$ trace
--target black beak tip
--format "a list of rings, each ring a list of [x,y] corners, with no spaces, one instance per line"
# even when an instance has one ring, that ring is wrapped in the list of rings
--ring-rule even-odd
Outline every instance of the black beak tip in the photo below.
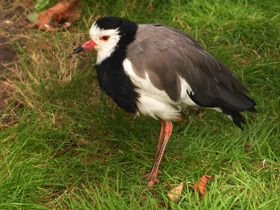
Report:
[[[71,54],[74,54],[78,53],[85,50],[84,49],[82,46],[77,47],[79,48],[74,49],[73,53]]]

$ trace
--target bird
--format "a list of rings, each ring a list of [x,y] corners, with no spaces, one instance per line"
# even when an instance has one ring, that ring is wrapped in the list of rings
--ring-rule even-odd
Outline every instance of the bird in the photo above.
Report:
[[[250,93],[241,82],[237,80],[227,67],[211,55],[188,33],[172,27],[160,24],[138,24],[125,18],[115,17],[103,17],[94,22],[89,30],[90,39],[75,49],[73,54],[86,50],[95,49],[97,53],[96,65],[97,77],[100,87],[119,107],[134,115],[144,115],[160,120],[161,128],[153,165],[151,171],[144,175],[148,180],[147,186],[153,186],[158,180],[159,167],[166,147],[171,135],[173,128],[172,122],[182,119],[184,111],[189,107],[200,107],[213,109],[222,113],[232,120],[235,125],[242,129],[242,124],[246,122],[240,113],[245,111],[258,112],[255,108],[256,102],[246,94]]]

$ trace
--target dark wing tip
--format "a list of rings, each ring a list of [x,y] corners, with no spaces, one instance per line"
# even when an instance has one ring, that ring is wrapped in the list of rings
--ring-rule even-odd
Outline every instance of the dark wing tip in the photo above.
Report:
[[[254,107],[250,107],[252,108],[248,109],[248,111],[255,113],[259,113],[258,112]]]

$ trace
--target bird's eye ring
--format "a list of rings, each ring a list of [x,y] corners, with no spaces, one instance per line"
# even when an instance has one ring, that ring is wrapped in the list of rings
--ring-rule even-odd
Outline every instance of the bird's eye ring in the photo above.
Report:
[[[110,36],[106,35],[104,35],[100,37],[100,40],[105,41],[109,40]]]

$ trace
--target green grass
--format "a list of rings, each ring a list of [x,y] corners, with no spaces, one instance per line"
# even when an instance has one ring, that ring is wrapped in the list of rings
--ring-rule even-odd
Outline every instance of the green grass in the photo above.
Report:
[[[5,83],[13,89],[12,98],[9,105],[1,110],[0,145],[0,209],[165,209],[169,201],[167,192],[175,185],[184,180],[184,188],[177,204],[170,203],[171,209],[279,209],[280,139],[280,59],[280,5],[278,1],[239,0],[177,1],[106,1],[84,1],[82,18],[66,32],[46,33],[33,29],[27,29],[25,36],[9,35],[10,40],[21,40],[21,46],[16,41],[10,42],[17,53],[18,61],[1,72],[6,75]],[[172,26],[190,33],[203,46],[218,59],[228,66],[233,73],[247,86],[257,103],[258,114],[244,113],[247,123],[243,132],[221,114],[210,110],[189,109],[183,122],[174,123],[174,131],[168,145],[160,168],[163,173],[159,175],[160,183],[155,186],[155,198],[149,191],[145,191],[146,180],[140,176],[150,170],[155,153],[160,126],[159,121],[144,117],[133,119],[130,115],[121,110],[104,94],[100,92],[94,68],[96,53],[86,52],[71,57],[72,50],[84,41],[89,39],[88,30],[97,15],[101,17],[109,15],[126,17],[139,23],[160,23]],[[207,192],[203,201],[193,187],[194,183],[204,174],[213,175],[215,179],[208,182]],[[6,117],[13,119],[13,123],[3,122]],[[20,21],[23,17],[15,15],[14,21]],[[12,12],[14,5],[4,12]],[[154,10],[148,10],[151,3]],[[9,32],[0,29],[1,34]],[[22,106],[15,107],[15,101]],[[265,159],[265,167],[261,166]]]

